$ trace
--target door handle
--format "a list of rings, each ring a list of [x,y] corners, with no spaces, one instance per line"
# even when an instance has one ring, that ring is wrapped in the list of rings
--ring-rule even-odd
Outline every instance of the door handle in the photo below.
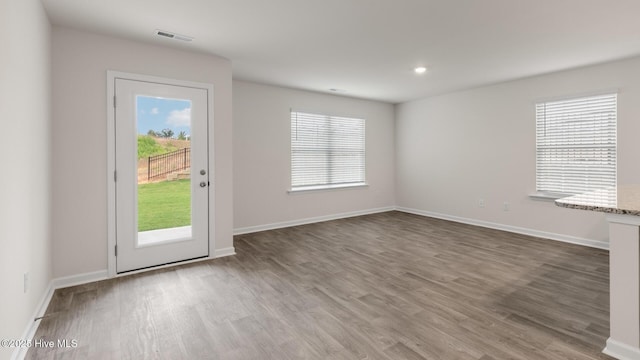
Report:
[[[201,181],[199,185],[201,185],[199,186],[203,188],[207,186],[207,183],[205,181],[202,181],[202,183]]]

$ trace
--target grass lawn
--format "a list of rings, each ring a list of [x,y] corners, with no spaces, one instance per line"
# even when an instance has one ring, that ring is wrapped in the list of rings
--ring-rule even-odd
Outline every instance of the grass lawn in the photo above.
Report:
[[[165,181],[157,183],[138,184],[138,231],[144,231],[177,227],[191,225],[190,180],[179,180],[175,181]]]

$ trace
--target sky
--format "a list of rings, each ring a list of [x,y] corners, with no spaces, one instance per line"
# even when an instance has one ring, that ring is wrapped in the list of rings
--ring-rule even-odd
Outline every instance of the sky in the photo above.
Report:
[[[191,135],[191,129],[190,125],[191,117],[191,101],[187,100],[170,99],[144,96],[136,96],[137,126],[138,134],[146,135],[150,129],[159,132],[164,129],[171,129],[174,133],[174,138],[183,130],[187,135]]]

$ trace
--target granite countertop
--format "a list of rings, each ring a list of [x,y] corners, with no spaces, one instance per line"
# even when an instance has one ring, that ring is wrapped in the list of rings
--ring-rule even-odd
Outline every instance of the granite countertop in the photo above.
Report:
[[[557,206],[576,209],[595,211],[617,214],[624,214],[640,216],[640,185],[620,185],[620,186],[604,189],[554,200]]]

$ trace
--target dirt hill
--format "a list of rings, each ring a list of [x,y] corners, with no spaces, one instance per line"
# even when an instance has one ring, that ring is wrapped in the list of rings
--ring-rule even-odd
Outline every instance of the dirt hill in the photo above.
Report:
[[[153,137],[160,145],[165,146],[172,146],[178,148],[176,149],[181,149],[190,147],[190,141],[188,140],[181,140],[162,138],[157,138]]]

